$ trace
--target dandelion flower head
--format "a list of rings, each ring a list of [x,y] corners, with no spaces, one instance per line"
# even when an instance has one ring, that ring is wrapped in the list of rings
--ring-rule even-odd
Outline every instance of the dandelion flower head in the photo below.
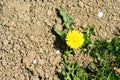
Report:
[[[75,30],[68,32],[68,33],[66,37],[66,43],[70,48],[74,48],[75,49],[81,47],[83,45],[84,41],[83,33],[80,32],[76,30]]]

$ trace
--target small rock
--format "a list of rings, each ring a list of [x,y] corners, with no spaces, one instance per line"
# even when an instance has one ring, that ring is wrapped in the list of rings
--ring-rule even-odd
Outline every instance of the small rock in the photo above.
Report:
[[[81,27],[86,28],[87,27],[87,23],[85,23],[81,25],[83,26]]]
[[[30,53],[29,51],[27,55],[24,59],[23,57],[23,62],[27,68],[28,67],[29,67],[35,57],[36,53],[35,51],[30,51]]]
[[[103,12],[98,12],[98,16],[101,18],[103,16]]]
[[[11,20],[11,26],[15,26],[16,23],[14,23],[16,22]]]
[[[48,9],[47,14],[49,17],[52,13],[52,11],[50,10],[49,11]]]
[[[60,54],[60,50],[56,50],[56,54]]]
[[[9,27],[9,29],[10,31],[15,30],[13,26]]]
[[[55,53],[51,51],[49,54],[51,56],[53,56]]]
[[[41,60],[39,55],[37,53],[36,58],[38,66],[40,64],[40,60]]]
[[[14,48],[17,48],[15,49],[20,50],[20,48],[21,48],[19,44],[14,44]]]
[[[8,40],[4,40],[3,43],[4,47],[5,46],[7,45],[9,41]]]
[[[24,74],[19,74],[19,80],[24,80]]]
[[[85,6],[84,5],[82,1],[79,1],[79,6],[81,7]]]
[[[51,64],[55,65],[62,59],[60,58],[62,57],[58,56],[53,60],[53,63]]]
[[[42,59],[40,59],[40,65],[43,65],[44,64],[44,60]]]
[[[38,42],[38,38],[34,37],[36,36],[31,35],[30,38],[31,41]]]
[[[2,60],[2,65],[4,66],[8,65],[7,64],[6,60]]]
[[[37,59],[34,59],[32,63],[35,64],[37,63]]]
[[[39,48],[39,52],[41,53],[45,52],[43,50],[43,48]]]
[[[46,25],[51,26],[52,26],[52,24],[49,20],[45,20]]]
[[[12,39],[13,35],[9,35],[7,39],[10,40]]]

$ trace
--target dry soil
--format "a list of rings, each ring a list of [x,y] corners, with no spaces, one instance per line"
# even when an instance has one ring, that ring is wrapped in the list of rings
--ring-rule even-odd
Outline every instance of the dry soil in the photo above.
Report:
[[[0,0],[0,80],[57,80],[58,76],[57,72],[61,72],[61,65],[60,63],[62,59],[61,55],[62,55],[61,51],[64,49],[64,45],[58,40],[57,41],[55,36],[52,32],[52,28],[55,27],[58,29],[62,29],[62,22],[60,18],[57,15],[56,7],[60,7],[66,12],[70,14],[75,22],[75,23],[72,27],[75,29],[82,31],[87,27],[91,25],[96,25],[95,29],[94,34],[92,38],[108,38],[110,39],[115,37],[114,33],[120,31],[120,0]],[[76,59],[80,61],[81,59],[84,61],[88,60],[88,56],[81,54],[77,51],[76,55],[71,57],[71,58]],[[103,16],[101,18],[98,16],[98,12],[103,12]]]

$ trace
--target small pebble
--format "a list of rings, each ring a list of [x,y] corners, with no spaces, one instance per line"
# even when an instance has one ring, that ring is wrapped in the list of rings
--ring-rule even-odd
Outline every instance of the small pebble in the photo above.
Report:
[[[47,14],[49,17],[52,13],[52,11],[50,10],[48,10]]]
[[[29,51],[27,55],[27,56],[24,57],[22,62],[24,63],[26,67],[29,67],[31,63],[33,63],[34,58],[35,60],[35,56],[36,52],[34,51]]]
[[[101,18],[103,16],[103,12],[98,12],[98,16]]]
[[[44,65],[44,60],[42,59],[40,59],[40,64],[43,65]]]
[[[34,59],[33,62],[33,64],[36,64],[37,63],[37,59]]]
[[[8,40],[4,40],[3,43],[4,47],[5,46],[7,45],[9,41]]]
[[[2,60],[2,65],[5,66],[7,65],[7,61],[6,60]]]
[[[51,24],[50,20],[45,20],[46,25],[51,26],[52,26],[52,22]]]
[[[56,50],[56,54],[59,54],[61,52],[58,50]]]
[[[33,42],[38,42],[38,40],[35,36],[31,35],[30,38],[30,40],[35,41]]]
[[[59,62],[60,62],[61,58],[61,56],[58,56],[53,60],[52,64],[55,65]]]

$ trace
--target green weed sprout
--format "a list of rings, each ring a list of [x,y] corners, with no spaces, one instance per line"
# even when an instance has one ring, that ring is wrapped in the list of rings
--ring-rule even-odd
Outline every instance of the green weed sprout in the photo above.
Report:
[[[64,12],[61,8],[57,8],[57,10],[62,17],[63,23],[63,24],[68,31],[66,34],[65,32],[55,29],[54,30],[57,35],[59,35],[60,39],[64,42],[66,43],[69,48],[69,49],[65,51],[65,54],[69,55],[72,51],[72,49],[76,49],[82,47],[82,46],[84,43],[84,37],[83,33],[73,29],[72,27],[71,29],[71,25],[75,23],[72,19],[71,16]]]
[[[87,74],[84,70],[84,68],[81,68],[79,64],[80,63],[67,63],[66,65],[65,63],[63,70],[62,68],[62,72],[61,72],[64,77],[64,80],[85,80],[87,78]]]
[[[63,66],[61,74],[63,75],[64,79],[65,80],[120,80],[120,74],[119,70],[120,66],[120,37],[117,37],[111,40],[100,39],[92,40],[91,41],[90,36],[94,30],[95,26],[91,26],[84,30],[83,33],[80,32],[71,28],[71,25],[75,23],[72,19],[71,16],[64,12],[61,8],[57,8],[57,9],[59,13],[62,17],[64,27],[69,31],[66,33],[62,31],[55,29],[54,30],[58,36],[59,36],[61,40],[67,44],[67,50],[65,50],[65,57],[63,54],[63,60],[62,62]],[[93,59],[94,61],[85,68],[85,65],[84,67],[80,67],[79,64],[79,62],[73,63],[75,62],[68,62],[67,58],[73,50],[73,49],[77,49],[75,48],[86,49],[87,49],[88,53]],[[83,52],[84,54],[84,49]]]

